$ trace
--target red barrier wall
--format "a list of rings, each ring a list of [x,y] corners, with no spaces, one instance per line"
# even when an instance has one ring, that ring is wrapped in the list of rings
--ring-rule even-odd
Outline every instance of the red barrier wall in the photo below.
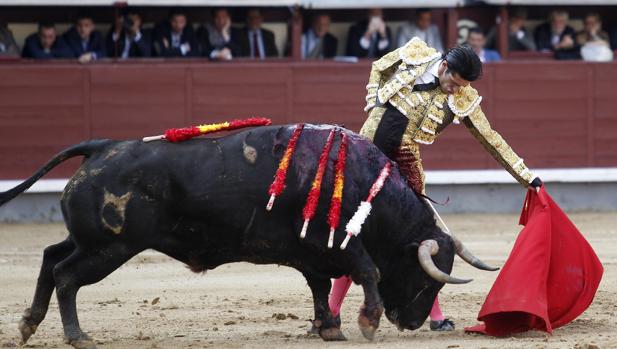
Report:
[[[296,62],[279,61],[258,63],[240,62],[225,64],[179,61],[138,61],[121,63],[101,62],[95,64],[10,62],[0,63],[0,179],[26,178],[56,152],[69,145],[91,138],[129,139],[162,133],[166,128],[255,116],[271,117],[275,123],[291,123],[296,121],[338,123],[357,131],[366,117],[363,111],[365,91],[370,65],[368,61],[352,64],[329,62]],[[617,63],[545,62],[514,61],[486,65],[483,78],[474,84],[484,97],[482,105],[493,126],[525,160],[530,167],[589,167],[617,166],[617,90],[613,87],[617,78]],[[426,169],[478,169],[499,167],[462,126],[451,125],[434,145],[422,147]],[[48,178],[69,177],[80,160],[72,160],[49,174]]]

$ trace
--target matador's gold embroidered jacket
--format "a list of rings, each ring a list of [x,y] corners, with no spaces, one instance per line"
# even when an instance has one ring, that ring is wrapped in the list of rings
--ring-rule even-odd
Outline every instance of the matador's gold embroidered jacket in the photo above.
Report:
[[[373,140],[388,103],[409,119],[406,129],[402,137],[401,146],[415,155],[418,169],[424,177],[419,152],[419,144],[432,144],[439,134],[451,123],[463,123],[471,133],[510,174],[522,185],[527,186],[535,177],[520,158],[497,132],[492,129],[480,106],[482,98],[472,86],[463,87],[453,96],[442,92],[439,86],[429,91],[412,91],[415,79],[425,73],[432,64],[441,60],[441,54],[418,38],[413,38],[404,46],[389,53],[373,63],[367,88],[368,93],[366,97],[367,104],[365,108],[369,115],[359,133]]]

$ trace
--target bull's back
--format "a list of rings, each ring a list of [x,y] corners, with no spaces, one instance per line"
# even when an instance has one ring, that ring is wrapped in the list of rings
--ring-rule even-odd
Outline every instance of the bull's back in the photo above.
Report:
[[[226,239],[232,245],[246,243],[246,236],[253,230],[261,232],[287,229],[262,237],[268,239],[279,234],[295,241],[297,232],[301,225],[301,213],[316,170],[320,154],[331,127],[305,127],[291,161],[284,192],[277,200],[272,212],[265,211],[269,188],[295,125],[262,127],[219,138],[202,138],[176,143],[162,141],[145,143],[138,141],[115,142],[88,158],[68,184],[63,197],[63,210],[69,226],[107,231],[105,236],[113,238],[150,231],[176,231],[180,234],[193,234],[200,231]],[[379,169],[379,162],[385,161],[372,144],[358,138],[350,141],[346,184],[343,201],[349,208],[343,207],[343,214],[349,215],[369,187],[368,179],[374,177]],[[332,168],[340,140],[337,136],[323,183],[324,192],[313,227],[326,231],[325,216],[333,179]],[[259,240],[260,236],[253,236],[249,239]]]

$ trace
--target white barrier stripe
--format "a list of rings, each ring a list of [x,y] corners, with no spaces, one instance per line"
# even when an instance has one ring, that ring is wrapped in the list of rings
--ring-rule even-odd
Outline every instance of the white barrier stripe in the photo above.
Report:
[[[433,170],[425,171],[426,179],[426,183],[430,185],[465,184],[484,184],[517,183],[511,175],[504,170],[500,169],[492,170]],[[550,183],[588,183],[617,182],[617,167],[610,168],[566,168],[544,169],[535,169],[534,173],[541,178],[543,182]],[[69,179],[42,179],[35,183],[31,188],[27,190],[27,193],[57,193],[62,192]],[[0,180],[0,192],[6,191],[20,184],[24,180]]]

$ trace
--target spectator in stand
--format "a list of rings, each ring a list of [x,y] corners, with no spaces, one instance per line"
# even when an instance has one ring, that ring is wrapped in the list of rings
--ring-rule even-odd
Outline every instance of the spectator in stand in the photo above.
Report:
[[[158,56],[167,57],[195,57],[200,55],[198,44],[195,34],[192,27],[188,22],[187,13],[181,9],[172,9],[170,13],[168,20],[162,23],[155,29],[154,50]]]
[[[316,59],[331,58],[336,56],[338,41],[333,35],[329,33],[329,28],[331,20],[330,15],[323,13],[318,13],[312,19],[312,26],[301,36],[301,54],[303,59]]]
[[[38,32],[32,34],[26,38],[21,56],[25,58],[44,59],[67,58],[73,58],[74,56],[72,52],[61,37],[59,37],[53,23],[41,22],[43,23],[39,23]]]
[[[240,48],[240,55],[244,57],[249,57],[257,59],[263,59],[267,57],[278,57],[278,50],[276,46],[274,32],[262,28],[263,17],[258,8],[248,9],[246,19],[247,25],[241,31],[238,40],[238,44]]]
[[[383,19],[383,10],[375,7],[367,12],[368,18],[351,26],[348,33],[346,55],[362,58],[379,58],[390,51],[392,46],[392,38],[390,28],[385,23]]]
[[[118,17],[114,25],[110,30],[106,38],[106,51],[109,56],[125,59],[129,58],[148,57],[152,57],[152,42],[151,31],[142,29],[142,18],[139,12],[134,9],[127,9],[123,16]]]
[[[20,51],[11,31],[5,23],[0,22],[0,57],[20,57]]]
[[[198,39],[201,44],[203,55],[213,60],[220,61],[230,60],[235,56],[240,55],[240,49],[237,43],[238,40],[239,30],[232,27],[231,17],[227,8],[218,8],[213,10],[212,14],[213,20],[213,24],[207,23],[198,29],[197,35]]]
[[[73,56],[77,58],[79,62],[86,63],[96,59],[105,57],[105,51],[103,39],[101,33],[95,29],[95,24],[92,17],[84,12],[78,15],[74,26],[67,31],[62,37],[73,53]]]
[[[549,21],[537,27],[534,34],[537,48],[540,51],[554,51],[556,59],[576,59],[580,57],[575,41],[576,34],[573,28],[567,24],[569,18],[568,13],[562,10],[557,10],[550,12]]]
[[[531,35],[526,31],[525,24],[527,16],[526,11],[520,9],[515,11],[509,19],[508,44],[508,51],[532,51],[536,50],[536,45]],[[496,43],[497,31],[495,26],[489,32],[487,36],[487,43],[486,47],[494,49],[497,47]]]
[[[600,15],[597,13],[588,13],[584,19],[584,29],[576,35],[576,41],[577,45],[581,46],[585,44],[591,42],[602,41],[609,45],[609,37],[607,33],[602,30],[602,23]]]
[[[588,13],[584,19],[584,29],[576,35],[576,43],[579,48],[580,46],[580,52],[583,59],[587,61],[611,61],[613,58],[613,53],[610,48],[610,40],[608,34],[602,30],[602,22],[598,13]]]
[[[431,47],[435,48],[440,52],[444,52],[443,44],[439,29],[436,25],[432,23],[432,11],[426,8],[416,9],[416,15],[415,22],[409,22],[400,26],[396,37],[397,47],[401,47],[414,37],[418,37],[428,44]]]
[[[497,51],[485,48],[486,39],[482,30],[477,27],[469,29],[468,33],[467,42],[478,56],[482,63],[488,62],[492,62],[501,60],[501,58]]]

